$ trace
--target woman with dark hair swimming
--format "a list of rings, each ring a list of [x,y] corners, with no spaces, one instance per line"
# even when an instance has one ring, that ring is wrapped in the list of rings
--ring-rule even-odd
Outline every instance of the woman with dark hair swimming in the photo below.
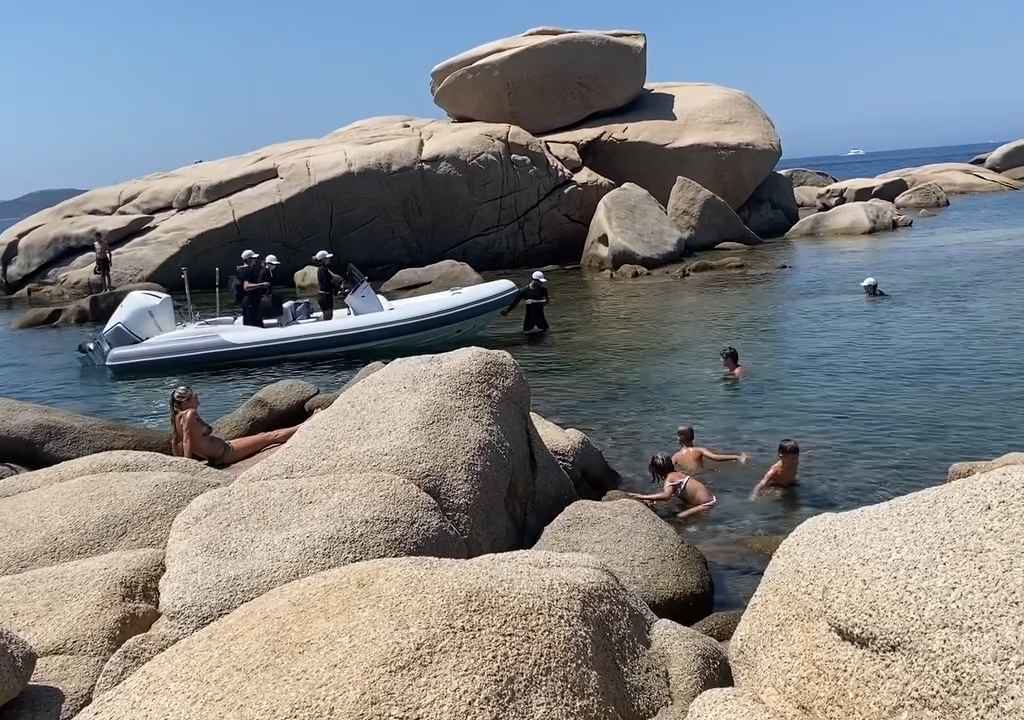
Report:
[[[662,491],[652,494],[626,493],[631,497],[647,502],[669,501],[676,496],[689,508],[677,514],[677,518],[686,518],[709,510],[717,504],[717,499],[703,484],[693,477],[676,471],[671,455],[660,453],[650,458],[649,469],[653,482],[662,484]]]
[[[198,415],[199,395],[188,386],[180,386],[171,393],[169,405],[172,430],[172,453],[176,456],[203,460],[216,467],[225,467],[250,457],[271,446],[284,443],[298,430],[298,426],[271,431],[227,441],[214,435],[212,427]]]

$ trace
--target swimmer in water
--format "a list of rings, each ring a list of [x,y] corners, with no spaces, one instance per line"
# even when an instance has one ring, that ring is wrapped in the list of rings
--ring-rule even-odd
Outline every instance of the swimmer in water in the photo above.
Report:
[[[740,365],[738,352],[734,347],[728,346],[720,351],[720,355],[722,359],[722,364],[725,369],[728,376],[739,378],[746,376],[746,369]]]
[[[872,277],[867,277],[861,284],[866,297],[887,297],[888,295],[879,288],[877,280]]]
[[[778,445],[778,459],[765,474],[753,490],[752,499],[764,494],[769,488],[789,488],[798,485],[797,477],[799,466],[799,459],[800,449],[797,441],[790,439],[785,439]]]
[[[690,473],[698,473],[704,470],[704,459],[716,462],[737,462],[741,464],[746,464],[748,457],[746,453],[734,454],[718,453],[703,447],[694,446],[695,434],[692,426],[680,426],[677,430],[677,436],[680,448],[672,457],[673,464],[677,471]]]
[[[707,512],[717,504],[717,499],[706,486],[691,476],[675,471],[672,459],[668,454],[660,453],[650,458],[649,469],[653,482],[662,484],[662,489],[659,493],[647,494],[627,493],[628,496],[646,502],[665,502],[677,497],[689,507],[675,516],[682,519],[700,513]]]

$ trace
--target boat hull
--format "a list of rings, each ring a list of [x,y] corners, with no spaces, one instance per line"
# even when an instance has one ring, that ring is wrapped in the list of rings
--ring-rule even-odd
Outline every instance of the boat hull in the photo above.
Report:
[[[132,374],[171,371],[202,366],[231,365],[300,357],[305,358],[328,356],[377,349],[416,348],[458,342],[483,330],[514,298],[518,290],[510,281],[497,281],[468,289],[436,294],[442,299],[433,301],[427,296],[406,301],[398,301],[387,311],[370,315],[326,321],[316,320],[283,328],[251,329],[233,325],[227,329],[210,326],[207,331],[200,328],[186,329],[137,344],[111,349],[102,362],[113,374]]]

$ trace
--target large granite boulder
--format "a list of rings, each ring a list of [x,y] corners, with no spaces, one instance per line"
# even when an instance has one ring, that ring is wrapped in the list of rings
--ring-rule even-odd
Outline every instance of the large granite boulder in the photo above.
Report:
[[[879,178],[857,178],[838,182],[821,189],[817,196],[818,208],[825,210],[830,209],[840,205],[855,202],[865,202],[872,199],[879,199],[891,202],[909,188],[908,182],[902,177],[881,177]]]
[[[319,393],[319,388],[311,383],[295,379],[287,379],[273,383],[262,388],[232,412],[218,419],[213,425],[215,433],[222,438],[231,440],[272,430],[294,426],[305,420],[309,414],[305,408],[306,404]]]
[[[30,684],[18,697],[0,708],[0,720],[54,720],[73,717],[91,698],[93,687],[106,661],[128,638],[146,631],[157,618],[157,582],[163,570],[162,550],[135,550],[107,554],[17,574],[0,577],[0,626],[8,628],[30,643],[39,657]]]
[[[80,716],[80,720],[123,718],[211,720],[237,714],[252,720],[301,716],[337,720],[386,714],[392,717],[500,717],[512,720],[595,720],[606,718],[645,720],[691,695],[695,685],[712,685],[711,669],[724,661],[696,637],[658,628],[647,607],[602,565],[590,557],[526,551],[464,560],[401,558],[358,563],[290,583],[253,600],[206,629],[176,643],[98,699]]]
[[[456,288],[467,287],[484,282],[484,278],[468,264],[452,260],[444,260],[425,267],[402,269],[381,285],[380,292],[390,299],[397,299],[433,293]]]
[[[110,473],[82,477],[0,499],[0,575],[11,574],[115,551],[145,548],[163,548],[175,516],[196,497],[219,484],[206,479],[168,472],[146,472],[142,473]]]
[[[468,556],[466,544],[430,495],[401,478],[383,473],[373,473],[239,483],[197,499],[176,518],[168,543],[166,556],[167,572],[161,581],[161,610],[176,632],[188,634],[273,588],[322,571],[368,559],[422,555],[459,558]]]
[[[917,167],[897,169],[880,175],[879,179],[903,178],[912,187],[928,183],[935,183],[942,187],[946,194],[961,194],[983,192],[996,192],[1023,189],[1024,185],[1006,176],[986,168],[964,163],[936,163]]]
[[[894,202],[895,206],[899,209],[912,208],[928,208],[945,207],[949,205],[949,199],[943,188],[937,182],[928,182],[913,187],[899,195]]]
[[[946,481],[951,482],[986,473],[999,468],[1018,465],[1024,465],[1024,452],[1011,452],[988,461],[970,461],[954,463],[948,468]]]
[[[745,93],[715,85],[691,83],[653,83],[632,103],[618,112],[591,119],[575,127],[545,136],[548,141],[574,144],[587,167],[618,184],[633,182],[647,190],[662,204],[666,204],[677,176],[689,177],[723,199],[733,208],[739,208],[771,171],[781,155],[781,143],[773,123],[759,106]]]
[[[761,239],[748,228],[730,206],[719,197],[690,178],[679,176],[672,187],[667,207],[668,218],[684,237],[687,249],[691,251],[704,251],[712,249],[720,243],[728,241],[751,245],[760,243]]]
[[[531,418],[541,439],[554,458],[573,483],[577,493],[581,498],[599,500],[609,491],[619,486],[620,475],[608,464],[600,450],[596,447],[587,435],[576,429],[564,429],[554,423],[535,413],[531,413]]]
[[[360,121],[321,138],[280,143],[239,156],[192,165],[86,193],[23,220],[0,234],[0,255],[13,263],[8,273],[11,293],[33,279],[52,278],[66,290],[86,294],[93,276],[88,251],[81,243],[50,243],[85,222],[85,235],[100,223],[115,223],[113,278],[116,285],[149,280],[173,289],[181,288],[180,266],[193,268],[190,278],[194,288],[213,287],[215,266],[226,272],[237,265],[239,253],[249,245],[279,253],[284,277],[305,266],[315,251],[329,247],[341,261],[351,262],[377,278],[406,266],[421,266],[447,258],[465,261],[482,270],[575,260],[603,186],[588,175],[577,181],[572,172],[546,150],[545,143],[518,127],[504,124],[458,123],[403,117],[385,117]],[[147,212],[138,220],[129,222],[143,207]]]
[[[230,476],[199,461],[158,453],[139,451],[119,450],[98,453],[37,470],[14,475],[0,480],[0,499],[21,493],[83,477],[111,473],[129,473],[163,472],[183,474],[215,484],[228,484],[231,480]]]
[[[1005,718],[1020,716],[1020,650],[1024,645],[1024,625],[1019,621],[1024,592],[1024,539],[1019,530],[1024,506],[1024,468],[1012,467],[993,471],[964,483],[951,483],[850,512],[820,515],[800,525],[777,550],[730,643],[730,659],[738,690],[725,703],[756,702],[764,707],[743,717],[757,718],[876,720],[880,718]],[[690,712],[693,718],[730,717],[721,715]]]
[[[434,498],[471,555],[531,546],[547,523],[577,497],[571,482],[545,448],[529,416],[530,392],[521,370],[508,353],[466,347],[450,353],[398,359],[343,392],[329,408],[310,418],[280,451],[242,475],[238,482],[278,481],[290,478],[339,477],[390,473]]]
[[[993,171],[1003,173],[1019,167],[1024,166],[1024,139],[1019,139],[1002,145],[988,154],[984,162],[984,167]]]
[[[802,186],[794,188],[794,198],[799,208],[812,208],[817,209],[817,197],[822,188],[816,186]]]
[[[638,594],[656,615],[689,625],[708,615],[712,610],[713,584],[706,560],[697,548],[685,542],[674,529],[644,505],[630,500],[602,501],[579,500],[568,507],[544,531],[534,549],[555,552],[586,553],[598,558],[613,571],[624,584]]]
[[[0,707],[15,698],[27,685],[37,663],[37,654],[30,644],[10,630],[0,627]]]
[[[0,436],[0,461],[11,462],[30,468],[40,468],[108,450],[135,450],[170,453],[169,433],[127,425],[6,398],[0,398],[0,427],[4,428]]]
[[[726,642],[730,641],[743,615],[743,610],[716,611],[692,625],[693,629],[719,642]]]
[[[630,102],[642,91],[646,76],[646,38],[643,33],[632,31],[580,31],[551,28],[536,28],[514,37],[500,39],[469,50],[439,64],[431,72],[431,89],[434,101],[454,119],[507,123],[538,133],[565,127],[596,113],[616,109]]]
[[[758,186],[737,213],[744,224],[759,238],[775,238],[784,235],[799,219],[799,208],[791,179],[774,171]]]
[[[603,196],[592,219],[580,262],[586,268],[594,270],[616,270],[625,265],[639,265],[646,268],[655,268],[681,259],[688,251],[685,238],[669,219],[664,208],[647,190],[633,183],[627,183]]]
[[[891,230],[909,223],[910,218],[900,214],[892,203],[872,201],[868,202],[854,202],[841,205],[825,212],[816,213],[800,220],[787,234],[786,238],[795,238],[812,236],[859,235]]]
[[[794,188],[805,187],[825,187],[838,182],[837,178],[824,171],[801,168],[780,170],[779,173],[789,178]]]
[[[986,152],[975,155],[966,162],[972,165],[984,166],[986,161],[991,153],[992,152]]]
[[[133,291],[142,290],[164,292],[164,287],[153,283],[134,283],[108,291],[94,294],[65,306],[42,308],[31,308],[12,323],[12,327],[19,329],[52,325],[72,325],[90,323],[105,323],[128,294]]]
[[[668,680],[671,704],[661,710],[652,720],[683,720],[692,702],[702,693],[711,689],[732,686],[733,680],[727,656],[719,643],[701,633],[671,621],[663,619],[655,623],[651,631],[651,654],[657,665],[665,668]]]

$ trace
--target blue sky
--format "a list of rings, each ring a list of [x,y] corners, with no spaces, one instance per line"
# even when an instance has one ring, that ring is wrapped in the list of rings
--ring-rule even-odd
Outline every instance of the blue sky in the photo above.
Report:
[[[335,0],[276,2],[72,2],[9,3],[0,13],[3,23],[0,45],[0,199],[43,187],[102,185],[162,169],[236,153],[281,140],[321,135],[356,119],[379,114],[441,115],[428,94],[428,71],[437,62],[474,45],[539,25],[639,29],[647,32],[649,81],[709,81],[749,91],[777,123],[788,157],[844,152],[850,146],[878,149],[1002,140],[1024,136],[1024,92],[1020,35],[1024,20],[1022,0],[947,1],[895,0],[840,5],[817,2],[623,2],[608,0],[581,2],[339,2]]]

